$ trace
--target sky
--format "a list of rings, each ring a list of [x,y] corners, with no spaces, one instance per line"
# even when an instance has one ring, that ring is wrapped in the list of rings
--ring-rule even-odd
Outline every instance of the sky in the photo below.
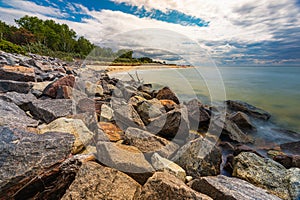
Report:
[[[42,19],[52,19],[60,23],[64,23],[76,31],[79,36],[83,36],[98,45],[110,47],[114,49],[123,48],[129,48],[158,60],[162,60],[179,64],[194,63],[198,64],[211,63],[222,66],[245,65],[300,65],[300,0],[197,0],[71,0],[67,1],[61,0],[0,0],[0,20],[10,24],[15,24],[13,19],[19,19],[25,15],[36,16]]]

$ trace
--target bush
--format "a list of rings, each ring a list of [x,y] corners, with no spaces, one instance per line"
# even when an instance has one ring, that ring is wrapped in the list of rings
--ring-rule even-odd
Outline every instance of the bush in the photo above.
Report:
[[[4,51],[8,53],[14,53],[21,54],[25,54],[25,52],[23,48],[21,46],[17,45],[5,40],[0,40],[0,50]]]

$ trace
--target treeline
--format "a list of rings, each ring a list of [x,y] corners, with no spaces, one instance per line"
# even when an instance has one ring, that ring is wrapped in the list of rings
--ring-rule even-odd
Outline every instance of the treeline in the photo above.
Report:
[[[151,63],[156,62],[147,57],[139,58],[133,58],[133,51],[121,49],[116,52],[109,48],[104,48],[94,45],[87,39],[82,36],[78,37],[75,31],[71,29],[65,24],[61,24],[57,23],[53,20],[42,20],[37,17],[27,16],[27,15],[15,21],[17,26],[8,25],[4,22],[0,21],[0,50],[12,53],[17,53],[21,54],[32,53],[54,57],[58,57],[62,59],[71,61],[75,58],[82,59],[89,55],[89,59],[107,62],[124,63]]]

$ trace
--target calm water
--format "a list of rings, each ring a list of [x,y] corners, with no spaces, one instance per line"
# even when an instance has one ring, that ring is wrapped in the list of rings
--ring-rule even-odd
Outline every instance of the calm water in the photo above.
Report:
[[[300,67],[219,67],[219,72],[215,71],[208,67],[198,67],[200,68],[178,69],[137,70],[139,77],[147,83],[154,83],[156,87],[163,85],[167,85],[177,93],[181,100],[187,100],[196,96],[203,102],[209,103],[211,94],[213,94],[213,99],[217,100],[232,99],[245,101],[258,107],[268,111],[272,114],[271,120],[288,129],[300,132]],[[125,79],[128,78],[127,73],[120,73],[114,76]],[[223,82],[226,96],[221,95],[223,90]]]

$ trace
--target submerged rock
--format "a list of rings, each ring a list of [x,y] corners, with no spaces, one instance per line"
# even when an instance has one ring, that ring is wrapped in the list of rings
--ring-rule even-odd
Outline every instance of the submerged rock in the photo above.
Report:
[[[198,138],[189,142],[180,149],[179,149],[177,153],[172,160],[184,169],[185,169],[188,175],[195,177],[207,176],[212,175],[216,175],[220,174],[220,165],[222,161],[222,157],[221,150],[215,144],[208,140],[204,138]]]
[[[119,199],[123,199],[125,200],[130,199],[134,199],[140,194],[141,186],[137,182],[127,175],[121,172],[114,169],[102,166],[94,162],[87,162],[82,165],[77,174],[74,181],[61,199],[64,200],[80,199],[84,200],[105,199],[112,199],[110,200]]]
[[[56,172],[51,170],[51,168],[58,164],[61,164],[64,159],[68,157],[71,151],[74,140],[74,136],[70,134],[64,133],[51,132],[41,135],[22,131],[15,129],[11,129],[4,127],[0,127],[0,195],[0,199],[10,199],[14,198],[21,199],[26,199],[39,194],[48,187],[51,188],[49,182],[54,179],[51,175]],[[42,181],[46,181],[44,186]],[[67,178],[67,174],[65,174],[65,178]],[[59,193],[59,191],[53,191]]]
[[[29,109],[33,116],[38,119],[45,121],[47,123],[49,123],[54,120],[60,117],[64,117],[69,115],[72,114],[72,100],[58,99],[48,99],[46,100],[36,100],[30,103],[29,105]]]
[[[165,199],[180,200],[184,199],[195,200],[212,200],[212,198],[200,193],[193,190],[187,186],[179,179],[178,179],[174,176],[168,173],[162,172],[156,172],[152,177],[148,179],[148,180],[142,188],[141,194],[140,195],[137,199],[137,200],[160,199]]]
[[[242,101],[234,100],[230,100],[226,101],[227,105],[230,110],[237,111],[241,111],[248,114],[249,115],[255,118],[263,119],[264,120],[268,120],[271,116],[269,113],[261,109],[247,103]]]
[[[283,199],[291,199],[296,200],[297,198],[289,194],[300,194],[300,169],[294,168],[290,169],[291,171],[287,170],[285,167],[274,161],[270,159],[260,157],[255,154],[248,152],[243,152],[234,158],[234,163],[233,176],[243,179],[257,186],[267,190],[271,193]],[[287,176],[292,172],[294,173],[293,180],[291,180],[291,176]]]
[[[219,175],[215,177],[209,176],[211,177],[205,177],[194,180],[188,184],[191,188],[199,192],[207,195],[211,197],[215,200],[222,200],[226,199],[235,200],[251,200],[258,199],[265,200],[263,199],[274,200],[280,200],[280,198],[274,195],[268,193],[267,191],[253,185],[245,181],[240,179],[227,177],[222,175]]]
[[[288,153],[291,153],[296,155],[300,153],[300,141],[296,141],[298,142],[290,142],[281,144],[280,147],[282,150]]]

